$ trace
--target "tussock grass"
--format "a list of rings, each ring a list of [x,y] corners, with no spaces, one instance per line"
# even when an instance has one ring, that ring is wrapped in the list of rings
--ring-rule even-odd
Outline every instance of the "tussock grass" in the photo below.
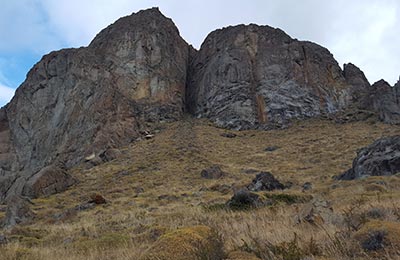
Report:
[[[162,125],[163,130],[152,139],[134,143],[122,149],[122,157],[90,169],[80,166],[71,171],[80,182],[63,193],[34,200],[33,209],[37,217],[34,223],[5,232],[10,241],[6,246],[0,246],[0,254],[5,259],[138,259],[156,244],[162,236],[181,228],[188,228],[201,225],[209,227],[220,235],[225,252],[257,259],[301,259],[305,257],[312,259],[372,259],[377,256],[363,250],[354,234],[363,231],[371,221],[386,221],[399,226],[400,216],[400,176],[377,177],[353,181],[336,181],[331,178],[349,168],[358,149],[369,144],[377,138],[400,133],[400,127],[362,122],[343,124],[335,124],[329,121],[311,120],[294,123],[289,129],[268,131],[248,131],[236,132],[237,138],[226,138],[221,136],[226,130],[213,127],[205,120],[188,119],[181,122]],[[250,183],[256,175],[243,173],[249,169],[271,172],[282,183],[292,182],[292,188],[283,191],[264,193],[260,191],[259,195],[277,202],[272,205],[246,211],[232,211],[211,205],[223,205],[232,196],[233,191]],[[319,224],[296,221],[296,215],[314,196],[331,202],[333,210],[332,218]],[[109,203],[86,210],[72,211],[76,206],[88,201],[93,193],[103,195]],[[200,177],[201,170],[215,164],[220,165],[226,176],[217,180],[207,180]],[[390,254],[377,252],[381,259],[396,259],[396,255],[391,250]],[[311,190],[303,192],[301,187],[306,181],[314,184]],[[272,152],[265,152],[265,148],[271,146],[280,147]],[[231,192],[218,192],[218,185],[222,185]]]

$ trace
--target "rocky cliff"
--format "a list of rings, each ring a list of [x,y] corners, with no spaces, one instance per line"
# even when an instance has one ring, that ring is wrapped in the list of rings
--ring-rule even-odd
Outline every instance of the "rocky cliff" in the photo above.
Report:
[[[380,80],[372,85],[372,90],[370,96],[371,96],[370,101],[371,99],[372,108],[378,115],[381,121],[391,124],[400,124],[400,84],[398,83],[392,88],[385,80]]]
[[[342,111],[352,106],[377,112],[383,121],[391,123],[399,122],[398,83],[394,89],[382,82],[370,86],[362,71],[352,64],[347,64],[342,71],[330,52],[317,44],[293,39],[282,31],[268,26],[248,25],[233,26],[214,31],[208,36],[198,52],[183,40],[173,22],[161,14],[156,7],[120,19],[99,33],[87,48],[66,49],[48,54],[29,71],[26,81],[18,88],[15,96],[9,104],[0,110],[0,203],[19,194],[34,197],[60,192],[76,181],[68,173],[68,169],[78,164],[88,157],[101,159],[114,148],[123,146],[134,140],[153,123],[180,119],[186,110],[198,117],[208,118],[220,126],[233,129],[264,129],[286,126],[290,120],[320,116]]]
[[[274,125],[285,125],[290,119],[301,118],[307,118],[336,112],[345,108],[351,99],[350,92],[351,86],[346,80],[340,68],[330,52],[326,49],[314,43],[295,40],[290,37],[281,30],[252,24],[247,26],[243,25],[230,27],[215,31],[207,37],[198,54],[192,62],[191,72],[189,80],[188,101],[190,111],[199,117],[209,118],[218,125],[234,129],[265,128]]]
[[[84,157],[90,154],[98,154],[106,149],[123,145],[137,138],[139,130],[146,128],[146,122],[163,121],[179,119],[182,115],[190,47],[180,36],[178,30],[170,19],[163,16],[155,7],[120,19],[99,33],[87,48],[67,49],[48,54],[30,70],[25,81],[18,89],[14,98],[0,113],[0,188],[0,201],[13,194],[25,193],[32,196],[32,187],[41,169],[52,164],[61,164],[68,168],[82,161]],[[37,180],[52,185],[48,181]]]

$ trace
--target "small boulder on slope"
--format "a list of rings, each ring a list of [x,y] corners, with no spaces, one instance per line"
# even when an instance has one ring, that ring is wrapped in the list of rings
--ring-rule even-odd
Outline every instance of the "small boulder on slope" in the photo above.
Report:
[[[285,188],[285,186],[281,183],[269,172],[262,172],[258,174],[257,174],[255,178],[252,182],[247,188],[252,191],[270,191],[278,189],[281,190]]]
[[[400,172],[400,136],[394,136],[390,137],[385,137],[377,140],[370,145],[359,150],[356,157],[353,162],[352,168],[337,177],[337,179],[342,180],[350,180],[357,179],[368,176],[384,176],[393,175]]]

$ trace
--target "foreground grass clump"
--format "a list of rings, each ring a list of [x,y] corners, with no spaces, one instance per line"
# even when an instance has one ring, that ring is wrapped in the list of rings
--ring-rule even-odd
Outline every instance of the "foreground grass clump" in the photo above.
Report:
[[[171,259],[180,260],[204,260],[208,259],[217,260],[224,259],[223,243],[222,240],[216,232],[210,228],[205,226],[195,226],[181,229],[168,233],[160,237],[160,238],[148,251],[140,260],[167,260]]]
[[[378,255],[383,252],[388,255],[397,256],[400,251],[400,226],[398,222],[378,221],[371,221],[362,227],[359,231],[355,233],[355,238],[359,243],[362,248],[368,253],[374,255]]]
[[[400,253],[395,246],[399,244],[394,235],[400,226],[400,176],[376,177],[352,181],[337,181],[331,178],[349,169],[357,150],[382,136],[400,134],[400,127],[362,122],[343,124],[336,124],[330,121],[312,120],[295,123],[287,129],[268,131],[237,131],[235,139],[221,136],[226,130],[213,127],[205,120],[186,119],[180,122],[159,125],[159,131],[152,139],[135,142],[121,150],[121,156],[114,160],[91,168],[82,165],[72,170],[72,174],[79,182],[63,193],[33,200],[32,208],[37,218],[31,223],[0,232],[7,237],[8,243],[0,246],[0,259],[21,260],[107,260],[111,259],[134,260],[165,253],[180,248],[181,253],[195,245],[205,250],[189,250],[193,257],[208,260],[214,251],[218,260],[224,251],[227,259],[235,260],[306,259],[334,260],[339,259],[400,259]],[[270,172],[289,187],[283,191],[257,192],[261,204],[242,210],[227,209],[227,203],[237,191],[251,183],[256,174],[264,171]],[[205,179],[201,177],[201,171],[213,165],[220,165],[225,174],[220,179]],[[81,206],[91,200],[91,194],[98,194],[106,198],[107,204],[97,204],[87,208]],[[303,212],[308,216],[321,221],[297,221]],[[273,151],[266,152],[266,147],[280,147]],[[310,189],[303,189],[304,183],[310,183]],[[4,215],[0,207],[0,218]],[[201,246],[204,240],[210,241]]]

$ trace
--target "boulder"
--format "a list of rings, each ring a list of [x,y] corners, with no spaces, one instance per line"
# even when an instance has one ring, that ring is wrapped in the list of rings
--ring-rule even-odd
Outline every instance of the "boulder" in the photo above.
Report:
[[[121,154],[120,150],[113,148],[108,148],[110,149],[106,149],[103,153],[100,154],[100,158],[105,162],[111,161],[116,159],[121,156]]]
[[[108,203],[107,202],[105,198],[102,195],[98,194],[94,194],[90,197],[90,201],[89,199],[88,203],[93,203],[97,205],[104,204]]]
[[[311,182],[305,182],[302,186],[302,190],[303,192],[311,190],[313,186]]]
[[[391,137],[385,137],[377,140],[370,145],[359,150],[356,157],[353,161],[352,168],[347,171],[341,175],[336,178],[342,180],[349,180],[356,179],[368,176],[383,176],[392,175],[400,172],[400,136],[393,136]]]
[[[326,49],[314,43],[293,39],[281,30],[266,26],[250,25],[231,26],[217,30],[209,34],[191,63],[187,91],[186,95],[188,108],[195,116],[210,119],[219,126],[232,129],[266,129],[284,126],[292,119],[300,119],[314,117],[337,112],[345,108],[351,99],[351,86],[347,83],[342,71],[330,52]]]
[[[31,198],[35,198],[43,196],[47,196],[64,191],[69,187],[77,182],[66,170],[61,167],[58,167],[54,165],[51,165],[44,168],[34,175],[27,180],[24,186],[22,191],[22,195],[27,196]]]
[[[250,185],[249,184],[247,188],[252,191],[270,191],[278,189],[281,190],[285,188],[285,186],[281,183],[269,172],[262,172],[258,174],[257,174]]]

